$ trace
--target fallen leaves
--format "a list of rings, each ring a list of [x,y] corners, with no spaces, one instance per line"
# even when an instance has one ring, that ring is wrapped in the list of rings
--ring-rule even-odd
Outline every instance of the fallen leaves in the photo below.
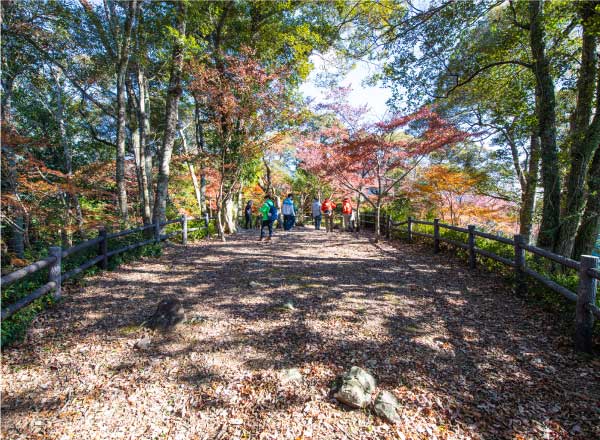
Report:
[[[134,263],[102,277],[90,278],[84,290],[65,294],[66,302],[40,316],[24,345],[3,352],[2,375],[2,434],[7,438],[130,438],[397,439],[588,439],[600,437],[600,360],[578,357],[565,345],[553,319],[519,299],[489,292],[506,292],[502,282],[485,273],[468,270],[449,256],[433,255],[416,246],[388,247],[384,242],[377,249],[366,240],[338,232],[325,237],[313,231],[277,234],[266,257],[250,236],[239,235],[225,244],[216,241],[168,249],[160,259]],[[401,404],[400,423],[393,427],[364,411],[348,411],[328,395],[333,379],[354,363],[374,372],[382,388],[393,392]],[[148,334],[138,325],[151,315],[162,295],[177,295],[186,310],[187,323],[173,332]],[[292,370],[301,380],[286,380],[284,373]],[[261,288],[249,287],[251,280]]]

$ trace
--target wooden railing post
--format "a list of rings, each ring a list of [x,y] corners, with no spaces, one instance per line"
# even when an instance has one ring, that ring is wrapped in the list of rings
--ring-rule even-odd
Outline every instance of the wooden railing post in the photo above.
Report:
[[[408,241],[409,243],[412,242],[412,217],[409,216],[407,220],[407,227]]]
[[[595,305],[596,301],[597,280],[587,274],[589,269],[596,269],[598,266],[598,257],[587,255],[582,255],[580,260],[579,281],[578,294],[576,306],[575,331],[575,346],[577,350],[590,353],[592,350],[592,337],[595,318],[589,307],[589,304]]]
[[[57,246],[53,246],[49,248],[49,255],[56,258],[52,264],[49,269],[49,282],[55,282],[56,284],[53,295],[54,299],[60,299],[61,295],[61,268],[62,252],[62,248]]]
[[[183,245],[187,245],[188,233],[188,219],[186,214],[184,214],[183,213],[181,223],[182,221],[182,243]]]
[[[515,271],[516,293],[519,295],[524,295],[527,289],[526,285],[525,274],[522,269],[525,267],[525,249],[521,246],[525,243],[525,239],[523,235],[518,234],[514,236],[514,259]]]
[[[469,265],[470,269],[474,269],[476,266],[475,240],[475,225],[468,225],[468,238],[469,260]]]
[[[99,267],[105,271],[108,267],[108,245],[107,232],[105,228],[101,227],[98,232],[99,237],[102,237],[102,241],[98,244],[98,256],[102,255],[103,259],[99,263]]]
[[[440,249],[440,240],[439,219],[437,218],[435,219],[434,220],[434,253],[439,253]]]
[[[156,219],[155,218],[154,229],[155,241],[156,243],[160,243],[160,221],[158,217],[158,215]]]

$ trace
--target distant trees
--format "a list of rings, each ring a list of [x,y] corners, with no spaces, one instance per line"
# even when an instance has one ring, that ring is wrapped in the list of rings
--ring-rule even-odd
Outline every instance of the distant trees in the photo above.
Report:
[[[408,7],[404,20],[412,25],[385,39],[386,54],[392,55],[384,68],[384,79],[395,90],[397,99],[408,93],[414,106],[436,101],[443,114],[461,123],[487,130],[497,135],[497,144],[510,149],[514,165],[514,173],[521,186],[521,232],[528,235],[531,229],[533,209],[539,174],[543,195],[539,211],[541,215],[537,244],[543,247],[578,259],[581,251],[573,246],[581,232],[593,242],[598,234],[597,213],[583,208],[589,203],[594,204],[594,180],[587,177],[592,170],[591,162],[599,143],[598,94],[597,30],[600,14],[596,2],[511,1],[500,3],[491,0],[478,2],[449,2],[433,3],[426,11]],[[593,222],[595,231],[590,234],[589,226]]]
[[[362,200],[370,204],[376,213],[376,238],[380,233],[381,229],[379,220],[381,209],[388,197],[418,164],[429,154],[444,147],[448,147],[468,139],[468,134],[458,129],[441,118],[435,111],[428,107],[406,116],[399,116],[377,123],[367,123],[361,119],[362,109],[351,108],[344,100],[344,94],[340,91],[338,99],[323,107],[328,110],[333,110],[336,117],[330,125],[324,128],[305,144],[299,153],[302,167],[334,183],[340,188],[356,194]],[[401,132],[400,129],[407,129],[412,124],[411,136]]]
[[[284,88],[288,72],[284,69],[276,69],[270,72],[260,64],[252,50],[244,47],[238,55],[217,54],[214,65],[192,63],[187,71],[192,77],[190,88],[196,101],[203,103],[205,120],[211,128],[205,148],[209,158],[210,166],[217,172],[218,186],[216,202],[219,235],[225,240],[225,219],[227,215],[227,207],[232,201],[234,195],[240,192],[244,170],[249,163],[260,160],[265,145],[260,141],[267,131],[274,126],[278,114],[285,105],[286,97]]]
[[[231,229],[235,227],[233,208],[239,202],[242,186],[255,183],[260,174],[258,150],[266,148],[274,132],[294,124],[284,108],[312,67],[308,57],[315,51],[326,52],[357,17],[371,12],[345,3],[317,2],[261,2],[245,1],[203,2],[138,0],[93,2],[89,0],[44,2],[2,1],[2,92],[3,158],[2,200],[3,252],[23,257],[30,248],[29,233],[33,228],[39,239],[49,242],[63,240],[66,244],[100,223],[127,223],[141,219],[145,224],[164,219],[174,209],[199,212],[209,197],[216,198],[220,219],[223,204],[229,204],[228,223]],[[48,186],[23,185],[25,168],[46,177]],[[33,205],[42,199],[46,212],[61,213],[47,217]],[[182,183],[182,168],[194,186]],[[192,136],[177,128],[179,120]],[[231,98],[240,102],[236,109],[230,106]],[[171,192],[175,180],[179,194]],[[278,113],[274,113],[275,101],[279,99]],[[382,18],[388,9],[378,8]],[[188,198],[183,192],[191,190],[193,197]],[[225,152],[218,161],[216,152]]]
[[[489,225],[496,229],[512,232],[517,218],[514,211],[515,205],[509,202],[487,195],[483,195],[481,191],[482,182],[489,177],[483,172],[470,172],[447,165],[432,165],[419,170],[416,174],[406,185],[406,195],[410,198],[412,207],[424,217],[431,212],[440,217],[444,222],[460,226],[471,224]]]

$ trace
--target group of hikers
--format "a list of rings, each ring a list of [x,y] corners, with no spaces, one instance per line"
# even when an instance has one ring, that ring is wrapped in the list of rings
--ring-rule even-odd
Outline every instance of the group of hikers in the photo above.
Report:
[[[256,224],[260,224],[260,241],[266,238],[267,242],[272,239],[274,222],[279,220],[279,211],[271,195],[266,195],[262,206],[258,209],[259,213]],[[334,211],[337,206],[329,197],[322,202],[315,196],[311,208],[311,212],[314,223],[315,230],[320,230],[322,221],[324,216],[325,222],[325,228],[327,232],[333,232]],[[283,228],[286,232],[292,230],[296,224],[297,210],[293,198],[293,194],[288,194],[281,207],[281,211],[283,218]],[[342,201],[342,218],[343,222],[342,227],[344,231],[353,231],[355,227],[355,212],[349,197],[345,197]],[[247,202],[244,212],[245,218],[245,228],[248,229],[252,227],[253,206],[253,200]],[[268,236],[266,236],[265,228],[268,230]]]

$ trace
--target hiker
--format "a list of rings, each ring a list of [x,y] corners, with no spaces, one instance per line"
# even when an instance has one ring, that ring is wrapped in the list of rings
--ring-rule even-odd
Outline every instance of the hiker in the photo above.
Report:
[[[268,227],[269,235],[266,240],[270,242],[273,232],[273,225],[274,221],[278,218],[278,211],[270,195],[266,195],[264,199],[265,201],[260,210],[262,214],[262,221],[259,241],[262,241],[265,235],[265,231],[264,230],[265,226]]]
[[[320,230],[321,220],[322,220],[321,209],[321,204],[318,198],[319,197],[314,197],[314,200],[312,206],[312,216],[314,220],[315,230]]]
[[[295,223],[295,218],[296,214],[293,199],[293,194],[288,194],[287,198],[284,201],[282,207],[282,213],[284,217],[284,230],[288,231],[292,229]]]
[[[249,200],[246,205],[244,212],[245,216],[245,229],[250,229],[252,226],[252,215],[253,201]]]
[[[342,204],[343,226],[343,230],[346,231],[350,231],[351,229],[351,223],[353,210],[351,202],[349,197],[345,197],[343,200]]]
[[[321,211],[322,210],[325,217],[326,229],[327,232],[333,232],[333,219],[334,209],[336,208],[336,204],[332,202],[329,198],[326,198],[321,207]]]

